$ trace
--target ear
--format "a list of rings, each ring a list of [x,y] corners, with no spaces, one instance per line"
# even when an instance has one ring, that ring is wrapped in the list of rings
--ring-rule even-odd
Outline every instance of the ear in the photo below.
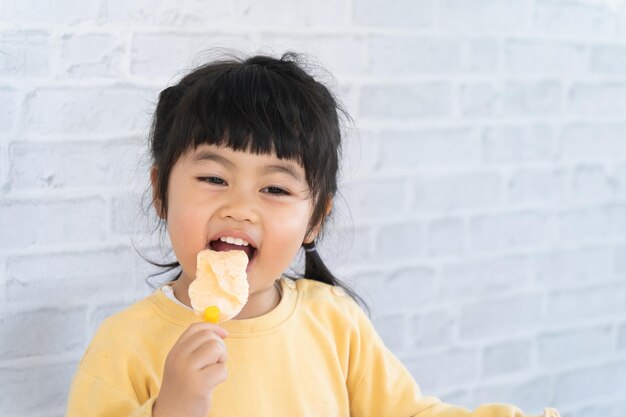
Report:
[[[309,234],[307,234],[303,243],[307,244],[313,242],[319,233],[326,217],[330,214],[333,204],[333,200],[329,199],[326,205],[326,210],[324,215],[322,221],[319,222]]]
[[[151,169],[150,177],[152,190],[152,199],[153,205],[157,214],[159,218],[164,219],[163,213],[162,215],[161,210],[161,202],[156,193],[158,179],[157,181],[158,172],[157,168],[154,164]]]

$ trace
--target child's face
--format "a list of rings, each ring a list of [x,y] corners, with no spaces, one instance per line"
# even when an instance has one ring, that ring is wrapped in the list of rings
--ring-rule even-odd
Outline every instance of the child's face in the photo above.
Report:
[[[209,247],[210,242],[223,235],[243,238],[256,248],[247,270],[250,289],[250,300],[257,294],[268,290],[292,262],[303,242],[310,242],[314,236],[305,236],[313,208],[303,168],[297,162],[279,159],[274,155],[258,155],[210,145],[203,145],[181,156],[171,171],[168,187],[168,210],[167,225],[174,252],[183,269],[182,281],[192,282],[196,273],[196,257],[198,252]]]

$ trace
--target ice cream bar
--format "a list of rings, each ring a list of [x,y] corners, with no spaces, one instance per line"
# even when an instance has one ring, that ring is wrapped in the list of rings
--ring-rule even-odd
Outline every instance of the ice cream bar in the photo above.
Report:
[[[190,285],[188,291],[192,307],[198,315],[202,314],[207,321],[212,320],[217,316],[217,322],[226,321],[237,315],[241,310],[247,301],[249,289],[246,272],[246,268],[249,260],[246,252],[239,250],[223,251],[219,252],[207,249],[198,253],[196,278]],[[209,306],[211,311],[206,315],[205,311]]]

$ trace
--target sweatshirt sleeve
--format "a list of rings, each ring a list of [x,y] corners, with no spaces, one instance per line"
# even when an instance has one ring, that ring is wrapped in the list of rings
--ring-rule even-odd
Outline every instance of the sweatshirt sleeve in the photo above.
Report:
[[[152,410],[156,397],[151,398],[141,405],[137,399],[133,398],[127,394],[81,369],[79,369],[73,378],[67,405],[66,417],[82,417],[86,416],[97,417],[152,417]]]
[[[351,417],[400,417],[404,416],[431,417],[529,417],[514,405],[504,404],[483,404],[472,411],[466,408],[443,403],[438,398],[422,396],[420,389],[412,376],[400,361],[387,349],[371,323],[359,307],[350,300],[356,325],[352,328],[350,336],[350,360],[347,383],[350,397],[350,405]],[[540,417],[559,417],[558,411],[548,407]]]
[[[114,317],[109,317],[101,324],[78,364],[78,368],[72,379],[67,402],[66,417],[147,417],[152,415],[152,407],[158,394],[158,387],[153,383],[157,378],[154,367],[156,362],[151,354],[150,349],[142,344],[141,340],[131,336],[136,333],[125,327],[122,321]]]

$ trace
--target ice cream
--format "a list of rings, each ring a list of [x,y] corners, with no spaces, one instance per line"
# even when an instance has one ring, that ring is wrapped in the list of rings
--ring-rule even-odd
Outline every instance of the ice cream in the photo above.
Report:
[[[246,268],[249,260],[246,252],[239,250],[223,251],[219,252],[208,249],[198,252],[196,278],[190,285],[188,291],[192,307],[198,315],[203,314],[206,321],[214,321],[216,317],[218,322],[229,320],[240,312],[247,301],[249,289],[246,272]],[[210,307],[209,311],[204,312]]]

